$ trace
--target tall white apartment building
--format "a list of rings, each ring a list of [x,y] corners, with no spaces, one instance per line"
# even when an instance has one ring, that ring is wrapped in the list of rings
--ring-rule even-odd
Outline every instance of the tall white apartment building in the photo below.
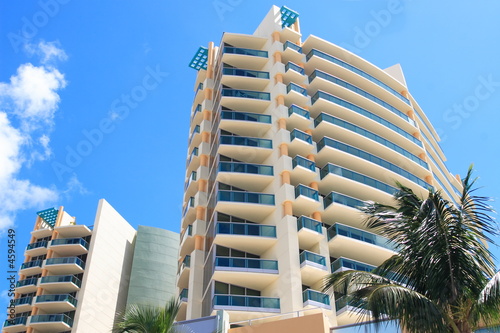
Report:
[[[323,312],[333,326],[353,323],[357,318],[353,306],[340,295],[322,294],[323,278],[331,272],[348,269],[371,270],[395,253],[385,239],[364,228],[358,208],[366,199],[389,204],[397,181],[425,196],[429,187],[441,190],[451,200],[457,200],[460,183],[446,168],[444,155],[438,143],[438,136],[424,113],[410,93],[399,65],[383,69],[336,45],[313,35],[302,38],[298,16],[292,9],[273,7],[253,34],[224,33],[218,47],[212,43],[200,48],[190,64],[197,72],[194,88],[195,92],[191,115],[177,285],[183,301],[183,310],[178,319],[192,319],[210,315],[221,309],[227,310],[231,322],[297,311]]]

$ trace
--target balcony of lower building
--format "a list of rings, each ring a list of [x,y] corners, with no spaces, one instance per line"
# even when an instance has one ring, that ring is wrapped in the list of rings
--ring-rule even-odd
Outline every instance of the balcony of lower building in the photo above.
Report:
[[[178,322],[179,321],[186,320],[188,296],[189,292],[187,288],[183,288],[179,294],[180,305],[178,313],[176,318]]]
[[[216,179],[218,181],[222,181],[226,183],[252,191],[258,192],[263,190],[271,184],[274,179],[274,175],[273,166],[267,165],[249,163],[239,162],[220,161],[218,165],[218,171]]]
[[[41,274],[42,270],[42,266],[43,260],[37,259],[36,260],[32,260],[27,262],[24,262],[21,266],[19,272],[20,275],[29,276],[39,274]]]
[[[36,296],[33,303],[34,306],[43,311],[49,313],[61,313],[76,310],[77,302],[76,298],[69,294],[49,294],[45,295]]]
[[[34,292],[36,292],[38,285],[38,283],[39,279],[35,277],[33,278],[29,278],[17,281],[16,283],[15,292],[21,294],[26,294]]]
[[[323,228],[322,223],[309,217],[305,216],[301,216],[297,218],[297,225],[299,245],[300,248],[310,248],[317,244],[326,236],[323,232]]]
[[[216,195],[217,201],[215,209],[220,212],[230,215],[239,216],[250,220],[261,221],[276,209],[275,202],[275,198],[273,194],[232,190],[219,190]]]
[[[270,156],[273,151],[273,147],[272,140],[261,138],[230,135],[220,135],[218,151],[219,154],[224,155],[239,160],[252,163],[261,163]]]
[[[331,264],[331,269],[332,273],[334,273],[349,270],[355,270],[367,272],[370,272],[376,268],[376,266],[367,264],[363,262],[346,258],[345,257],[341,257],[337,259]]]
[[[69,316],[65,314],[41,314],[39,315],[34,315],[29,317],[28,321],[28,325],[33,328],[37,332],[63,332],[71,330],[73,323],[73,319]]]
[[[336,314],[337,322],[339,326],[348,325],[370,320],[370,312],[366,310],[361,306],[359,302],[353,300],[347,296],[341,296],[335,300]]]
[[[74,275],[51,275],[49,276],[45,276],[40,279],[40,285],[46,292],[55,293],[70,293],[75,292],[80,290],[82,281]]]
[[[329,243],[329,249],[331,254],[336,257],[347,257],[359,261],[368,262],[376,266],[388,259],[396,253],[396,246],[386,238],[370,232],[341,224],[335,223],[329,228],[327,232]]]
[[[222,75],[221,82],[223,85],[230,86],[236,88],[247,89],[257,91],[263,90],[269,83],[269,79],[270,77],[269,72],[257,70],[246,69],[230,67],[223,67],[222,70]]]
[[[79,225],[73,224],[75,225],[71,225],[57,226],[53,229],[58,232],[58,237],[61,238],[82,238],[92,235],[92,230],[88,227],[90,226],[83,225]]]
[[[179,256],[184,256],[190,253],[194,250],[195,241],[193,235],[193,224],[190,224],[181,231],[180,239],[180,243]]]
[[[214,242],[215,244],[230,248],[234,248],[243,251],[253,253],[260,255],[269,249],[277,243],[276,230],[276,226],[252,223],[217,222],[215,229],[215,235]]]
[[[43,268],[48,270],[51,274],[55,275],[68,274],[76,274],[83,273],[85,266],[85,262],[77,257],[60,257],[54,258],[46,259],[43,264]]]
[[[191,255],[185,255],[183,259],[179,262],[178,273],[178,285],[188,285],[188,283],[191,267]]]
[[[305,184],[309,184],[314,181],[317,181],[317,176],[316,163],[300,155],[296,155],[292,160],[292,168],[290,174],[292,184],[296,184],[300,183]]]
[[[318,191],[310,187],[306,186],[302,184],[300,184],[295,187],[294,191],[295,199],[292,203],[294,215],[310,215],[314,212],[318,211],[322,209],[322,202]]]
[[[364,202],[356,198],[351,197],[343,194],[331,191],[328,195],[326,195],[323,200],[324,204],[324,210],[322,213],[323,220],[328,221],[336,220],[339,221],[349,221],[351,225],[362,226],[363,217],[359,209],[359,208],[364,206]]]
[[[12,304],[14,305],[15,311],[16,313],[20,313],[30,311],[32,307],[33,300],[33,296],[27,296],[19,298],[13,300]]]
[[[317,283],[323,279],[329,272],[329,271],[325,257],[316,253],[308,251],[302,251],[299,256],[302,281],[302,284],[307,285],[313,285]]]
[[[217,310],[224,310],[228,312],[231,321],[235,322],[255,318],[259,318],[276,313],[280,313],[280,299],[275,297],[255,296],[241,295],[215,294],[212,301],[214,313]]]
[[[268,52],[263,50],[246,48],[238,47],[225,46],[222,50],[222,57],[221,61],[234,67],[241,68],[249,68],[255,70],[259,70],[263,68],[269,60],[268,56]]]
[[[286,85],[286,89],[285,102],[288,105],[294,104],[301,105],[310,105],[310,97],[307,92],[307,89],[295,83],[291,82]]]
[[[62,256],[76,256],[88,253],[89,243],[82,238],[60,238],[50,241],[50,249]]]
[[[220,119],[219,128],[223,130],[243,136],[252,137],[262,137],[272,128],[272,117],[269,115],[250,112],[244,112],[229,110],[222,110],[220,114]]]
[[[25,256],[36,257],[47,253],[48,240],[42,240],[38,241],[28,244],[25,250]]]
[[[322,308],[330,310],[331,308],[330,300],[330,296],[327,294],[311,289],[307,289],[302,292],[303,299],[303,304],[304,308]]]
[[[261,91],[248,90],[240,89],[235,89],[228,87],[224,87],[221,91],[221,105],[230,109],[234,110],[249,111],[259,113],[261,113],[271,105],[271,97],[270,93]]]
[[[243,286],[254,289],[261,290],[273,283],[278,279],[278,262],[275,260],[250,258],[232,257],[227,257],[217,256],[215,259],[215,267],[213,275],[213,279],[224,283]]]
[[[299,105],[292,104],[288,109],[287,128],[291,129],[295,128],[302,129],[308,129],[312,122],[309,111],[303,108],[298,106]]]
[[[28,317],[26,315],[25,317],[21,317],[9,318],[8,319],[4,321],[4,324],[1,332],[10,333],[26,332],[26,326]]]
[[[283,44],[283,48],[282,59],[284,61],[291,61],[295,63],[304,63],[305,61],[305,56],[302,52],[302,48],[298,45],[289,41],[287,41]]]
[[[290,154],[292,156],[297,155],[307,156],[315,151],[315,144],[311,135],[307,133],[297,129],[293,129],[290,133],[290,142],[288,145],[289,156]]]
[[[303,68],[297,64],[291,61],[288,61],[285,65],[284,82],[285,84],[294,83],[292,82],[303,84],[307,82],[307,77],[306,77],[304,68]]]

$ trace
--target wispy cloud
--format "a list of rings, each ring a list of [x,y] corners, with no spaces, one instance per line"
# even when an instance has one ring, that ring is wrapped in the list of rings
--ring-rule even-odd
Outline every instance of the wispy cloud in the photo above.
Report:
[[[54,43],[42,42],[35,46],[31,45],[27,49],[40,57],[41,65],[37,66],[30,63],[21,64],[17,69],[16,74],[10,77],[10,82],[0,82],[0,203],[0,232],[13,225],[17,212],[24,209],[38,208],[49,203],[53,203],[59,198],[59,191],[54,187],[46,187],[34,184],[28,179],[23,179],[20,175],[22,168],[28,166],[36,160],[43,160],[50,156],[50,133],[54,125],[54,116],[60,101],[59,90],[63,89],[67,83],[62,73],[55,66],[55,60],[63,60],[67,58],[65,52]]]

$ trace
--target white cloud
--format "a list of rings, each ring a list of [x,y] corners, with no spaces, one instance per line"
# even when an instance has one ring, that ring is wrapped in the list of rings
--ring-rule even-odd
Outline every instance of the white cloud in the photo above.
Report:
[[[29,55],[37,55],[41,57],[41,63],[46,64],[52,62],[56,60],[64,61],[68,58],[66,53],[60,46],[60,42],[49,42],[41,41],[36,45],[27,43],[25,45],[25,49]]]
[[[23,167],[29,167],[33,161],[47,159],[51,153],[49,136],[54,124],[54,116],[60,101],[59,90],[67,85],[63,75],[54,67],[47,65],[36,66],[30,63],[19,65],[16,74],[10,77],[10,82],[0,83],[0,233],[13,224],[18,211],[28,209],[40,209],[57,201],[59,197],[59,191],[54,187],[46,187],[35,184],[20,175]],[[42,57],[42,64],[52,59],[61,59],[65,58],[65,53],[54,44],[42,42],[32,51]]]
[[[68,196],[73,193],[77,193],[81,195],[85,195],[90,193],[89,192],[78,179],[76,175],[77,174],[73,174],[69,180],[66,185],[68,187],[64,191],[63,193],[67,196]]]

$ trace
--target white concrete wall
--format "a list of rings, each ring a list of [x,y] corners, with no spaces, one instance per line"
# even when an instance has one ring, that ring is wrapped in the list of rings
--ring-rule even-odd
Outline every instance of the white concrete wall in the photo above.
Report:
[[[110,332],[114,324],[115,313],[124,309],[126,303],[128,286],[133,255],[133,243],[136,231],[109,203],[101,199],[98,206],[91,242],[81,289],[78,296],[78,305],[72,332],[80,333],[101,332]]]

